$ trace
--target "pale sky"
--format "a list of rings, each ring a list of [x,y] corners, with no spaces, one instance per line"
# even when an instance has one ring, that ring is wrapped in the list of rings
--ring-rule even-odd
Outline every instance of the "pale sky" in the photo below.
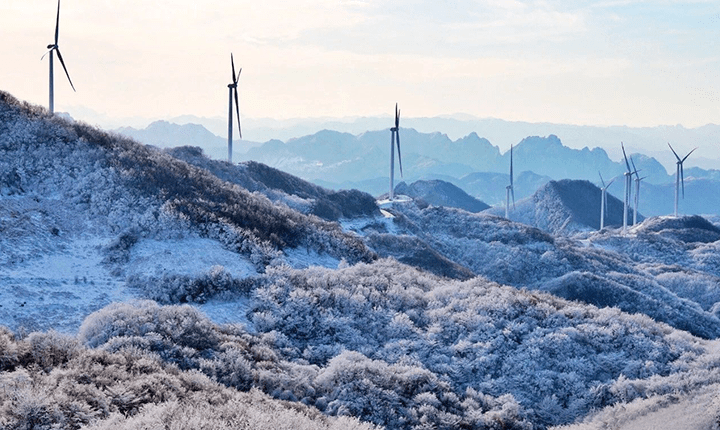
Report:
[[[397,100],[406,116],[415,117],[461,113],[512,120],[574,124],[644,126],[681,124],[688,127],[720,122],[720,1],[600,1],[402,0],[388,1],[364,0],[241,0],[61,0],[60,48],[77,91],[73,93],[56,59],[56,108],[82,120],[87,109],[113,117],[169,118],[184,114],[210,117],[226,115],[231,51],[237,67],[243,68],[239,84],[241,116],[259,118],[335,117],[391,114]],[[23,100],[48,106],[48,59],[39,60],[54,37],[57,0],[0,0],[0,88]]]

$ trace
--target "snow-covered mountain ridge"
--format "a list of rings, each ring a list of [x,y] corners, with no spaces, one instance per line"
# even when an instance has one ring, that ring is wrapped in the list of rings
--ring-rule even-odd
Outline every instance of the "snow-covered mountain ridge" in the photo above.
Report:
[[[32,420],[38,428],[131,428],[157,422],[157,415],[175,423],[201,423],[214,428],[242,428],[275,419],[264,427],[369,428],[372,423],[390,428],[483,428],[538,429],[575,422],[600,409],[630,405],[633,400],[697,392],[720,382],[716,308],[719,269],[717,227],[700,219],[650,219],[624,236],[615,229],[561,236],[497,217],[434,206],[398,205],[379,215],[372,204],[365,213],[347,205],[343,195],[337,197],[259,165],[221,166],[196,154],[184,161],[165,152],[80,124],[57,118],[0,92],[0,169],[1,323],[0,333],[0,426],[14,429]],[[328,222],[310,213],[321,198],[337,203],[340,222]],[[414,256],[405,264],[384,256],[391,251]],[[718,409],[707,409],[708,417],[717,417]]]

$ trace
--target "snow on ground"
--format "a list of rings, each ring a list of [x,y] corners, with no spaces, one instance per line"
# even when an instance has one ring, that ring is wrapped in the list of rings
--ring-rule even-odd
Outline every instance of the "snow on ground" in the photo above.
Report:
[[[52,328],[58,331],[71,333],[76,331],[84,317],[112,302],[129,300],[134,297],[125,287],[124,280],[111,275],[108,269],[102,265],[102,246],[110,239],[92,238],[72,239],[64,242],[61,248],[47,253],[34,256],[4,267],[0,269],[0,324],[7,326],[14,330],[46,330]]]
[[[61,200],[42,198],[3,196],[0,206],[0,324],[17,331],[54,330],[67,333],[75,333],[86,316],[114,302],[122,302],[140,298],[140,293],[126,286],[127,276],[159,277],[166,275],[198,276],[210,272],[213,266],[221,266],[235,278],[244,278],[258,273],[247,257],[230,251],[217,241],[196,237],[155,239],[142,237],[130,248],[127,261],[119,263],[121,267],[104,263],[108,255],[108,248],[117,238],[117,233],[94,225]],[[214,300],[197,306],[217,323],[241,323],[251,328],[246,316],[250,298],[241,297],[236,301],[226,302]],[[336,269],[341,261],[336,258],[303,249],[286,250],[286,260],[292,267],[301,268],[318,265]]]
[[[234,301],[210,300],[203,304],[196,305],[199,309],[213,321],[218,324],[242,324],[248,332],[254,332],[253,324],[247,318],[247,313],[250,307],[250,299],[246,297],[242,297]]]
[[[131,248],[130,261],[127,267],[127,275],[162,276],[163,274],[198,275],[209,272],[212,267],[218,265],[222,266],[235,278],[243,278],[257,273],[252,263],[245,257],[226,249],[218,242],[210,239],[200,238],[186,238],[182,239],[168,239],[164,240],[142,239]]]
[[[170,274],[196,276],[209,272],[213,266],[222,266],[235,278],[243,278],[257,274],[256,269],[246,257],[228,250],[218,242],[210,239],[200,238],[186,238],[165,240],[143,239],[134,245],[130,254],[130,260],[126,271],[128,275],[159,276]],[[252,327],[246,316],[250,304],[248,297],[240,297],[236,300],[228,301],[212,299],[202,304],[194,304],[212,320],[219,324],[243,324],[249,331]],[[316,259],[320,257],[310,255],[306,259]],[[327,267],[337,267],[337,260],[333,260],[334,266]]]
[[[380,209],[382,216],[376,217],[365,217],[350,219],[344,219],[339,221],[343,231],[355,233],[361,236],[365,236],[368,229],[375,232],[382,232],[394,234],[402,234],[395,224],[394,221],[395,216],[391,213],[384,209]]]
[[[413,199],[406,195],[395,195],[392,200],[388,199],[381,199],[376,201],[376,203],[381,209],[392,208],[396,204],[408,203],[413,201]]]
[[[312,266],[319,266],[329,268],[337,268],[341,260],[326,254],[319,254],[313,250],[309,250],[304,248],[296,248],[292,249],[284,249],[285,259],[290,266],[296,269],[303,269]]]
[[[0,324],[15,330],[28,331],[54,329],[61,332],[74,333],[87,315],[113,302],[123,302],[139,298],[138,293],[126,287],[125,276],[113,276],[110,268],[102,263],[105,254],[103,250],[112,238],[91,237],[66,240],[57,250],[0,268]],[[234,277],[245,277],[256,273],[255,268],[246,258],[225,249],[218,242],[207,239],[191,238],[187,239],[160,241],[142,239],[133,247],[126,274],[141,274],[149,276],[159,276],[163,274],[199,275],[210,271],[213,266],[221,265]],[[245,315],[248,307],[248,298],[242,298],[238,301],[226,302],[212,300],[198,307],[217,323],[238,323],[249,325]],[[336,268],[338,263],[335,259],[332,263]],[[307,261],[318,257],[308,256]]]
[[[234,277],[241,278],[257,273],[254,267],[245,257],[227,250],[217,241],[193,237],[189,238],[157,240],[141,238],[132,248],[122,274],[103,262],[107,255],[107,247],[116,240],[117,234],[104,227],[94,224],[64,200],[37,196],[3,196],[0,200],[0,324],[17,331],[54,330],[67,333],[75,333],[87,315],[114,302],[122,302],[140,298],[137,292],[126,287],[126,275],[160,276],[164,274],[197,275],[209,272],[213,266],[221,265]],[[245,315],[247,303],[207,303],[201,307],[211,318],[220,323],[247,322]]]

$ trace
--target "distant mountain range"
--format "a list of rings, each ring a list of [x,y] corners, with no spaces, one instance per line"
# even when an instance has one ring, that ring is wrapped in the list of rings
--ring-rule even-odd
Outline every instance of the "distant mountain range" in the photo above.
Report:
[[[310,180],[333,181],[337,184],[354,181],[360,181],[387,175],[387,131],[369,131],[356,136],[351,134],[325,130],[312,135],[290,140],[285,143],[275,140],[250,149],[243,157],[269,164]],[[406,180],[445,176],[458,179],[475,172],[507,173],[509,169],[509,152],[501,153],[498,147],[474,133],[454,141],[440,133],[420,133],[412,129],[402,129],[402,156]],[[624,162],[611,160],[605,151],[599,148],[578,150],[564,146],[556,135],[544,137],[532,136],[524,139],[515,146],[514,153],[515,172],[529,171],[555,179],[585,179],[598,182],[598,171],[606,177],[621,175],[625,170]],[[658,161],[653,158],[638,154],[628,154],[634,159],[638,169],[642,170],[647,182],[658,184],[672,182],[672,178]],[[712,177],[717,175],[717,171],[706,171],[698,168],[692,171],[701,177]]]
[[[323,130],[315,133],[286,141],[272,140],[262,143],[239,141],[234,145],[234,159],[260,162],[329,188],[338,189],[358,189],[378,196],[388,191],[387,170],[388,134],[386,130],[364,132],[356,135],[335,131]],[[397,181],[441,180],[451,183],[474,197],[491,205],[502,205],[505,198],[505,186],[509,181],[509,151],[502,153],[499,147],[474,132],[456,140],[438,132],[422,133],[412,129],[401,129],[404,175]],[[515,145],[516,199],[528,197],[550,180],[579,179],[599,183],[599,171],[608,180],[623,173],[625,169],[624,161],[613,161],[602,148],[574,149],[564,145],[560,138],[552,134],[545,137],[533,136],[524,138]],[[166,122],[155,122],[145,129],[122,128],[116,131],[145,143],[164,148],[190,145],[201,147],[211,158],[226,159],[226,141],[206,130],[203,126],[187,124],[182,126]],[[674,179],[654,157],[632,152],[631,156],[645,178],[641,190],[641,211],[649,216],[671,213],[673,207]],[[682,202],[683,213],[717,213],[720,193],[720,171],[689,167],[685,170],[687,199]],[[617,183],[609,191],[615,195],[622,195],[622,185]],[[707,126],[703,135],[711,135],[714,128]]]
[[[142,130],[131,127],[121,127],[115,130],[116,132],[141,142],[162,148],[171,148],[183,146],[195,146],[203,148],[204,153],[215,159],[227,159],[227,138],[220,137],[210,131],[202,125],[189,123],[181,125],[164,121],[155,121]],[[237,139],[233,140],[233,155],[234,159],[250,147],[259,145],[258,143]]]
[[[488,118],[479,118],[465,113],[435,117],[404,117],[400,125],[404,128],[412,128],[422,133],[441,131],[455,141],[474,132],[497,145],[504,151],[527,136],[540,136],[557,135],[568,147],[576,149],[600,147],[605,149],[614,160],[621,157],[619,142],[625,142],[631,152],[641,152],[657,159],[668,169],[674,166],[675,159],[667,149],[667,141],[684,153],[695,147],[701,147],[692,164],[707,169],[717,169],[720,164],[720,155],[717,150],[720,146],[720,125],[710,124],[695,128],[686,128],[680,125],[667,125],[651,127],[604,126],[584,126],[549,123],[534,123]],[[368,130],[387,130],[392,122],[391,116],[334,118],[300,118],[283,120],[243,118],[243,131],[249,140],[260,142],[276,139],[284,141],[316,133],[322,130],[333,130],[354,134],[360,134]],[[178,124],[201,124],[216,135],[224,136],[227,129],[226,118],[220,117],[209,118],[187,115],[168,119]]]

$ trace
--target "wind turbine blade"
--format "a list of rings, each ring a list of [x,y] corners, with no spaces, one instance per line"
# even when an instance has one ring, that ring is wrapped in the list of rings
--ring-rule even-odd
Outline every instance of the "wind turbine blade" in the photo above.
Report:
[[[56,21],[55,38],[55,45],[59,44],[58,43],[59,35],[59,24],[60,4],[60,0],[58,0],[58,4]]]
[[[515,209],[515,202],[514,189],[511,185],[511,192],[513,204],[513,209]]]
[[[234,83],[237,83],[239,81],[239,77],[240,77],[242,70],[242,66],[238,71],[236,79],[235,78]]]
[[[606,186],[602,176],[600,172],[598,172],[599,176],[600,177],[603,188],[606,188]]]
[[[42,55],[41,60],[42,61],[45,57],[48,54],[54,49],[55,49],[54,45],[53,47],[49,49],[46,53]]]
[[[59,48],[56,48],[57,54],[61,64],[64,70],[72,88],[73,88],[73,91],[76,91],[67,70],[61,54]]]
[[[624,148],[624,144],[621,142],[622,151],[623,151],[624,158],[627,168],[627,172],[629,173],[631,172],[630,165],[628,161],[628,157],[627,156]]]
[[[400,139],[399,128],[396,132],[396,138],[398,153],[398,158],[400,169],[401,177],[403,177],[403,173],[401,156],[400,147]]]
[[[698,149],[697,147],[695,148],[688,153],[681,161],[682,162],[684,162],[690,155],[691,154],[697,149]]]
[[[235,75],[236,77],[234,62],[233,54],[231,52],[231,61],[232,73],[231,78],[233,82],[234,84],[235,82]]]
[[[636,167],[634,163],[634,161],[631,156],[630,159],[630,160],[632,164],[633,169],[633,173],[637,176],[639,176],[638,173],[639,172]]]
[[[668,141],[668,145],[678,161],[680,162],[681,160],[677,153],[676,153],[672,147],[669,143]]]
[[[395,126],[397,129],[399,122],[399,116],[398,103],[396,103],[395,110]]]
[[[240,120],[239,110],[238,91],[236,86],[234,89],[234,95],[236,111],[237,116],[238,128],[238,133],[240,138],[242,139],[241,127]]]
[[[605,188],[607,189],[617,178],[618,177],[613,177],[615,178],[612,178]]]

